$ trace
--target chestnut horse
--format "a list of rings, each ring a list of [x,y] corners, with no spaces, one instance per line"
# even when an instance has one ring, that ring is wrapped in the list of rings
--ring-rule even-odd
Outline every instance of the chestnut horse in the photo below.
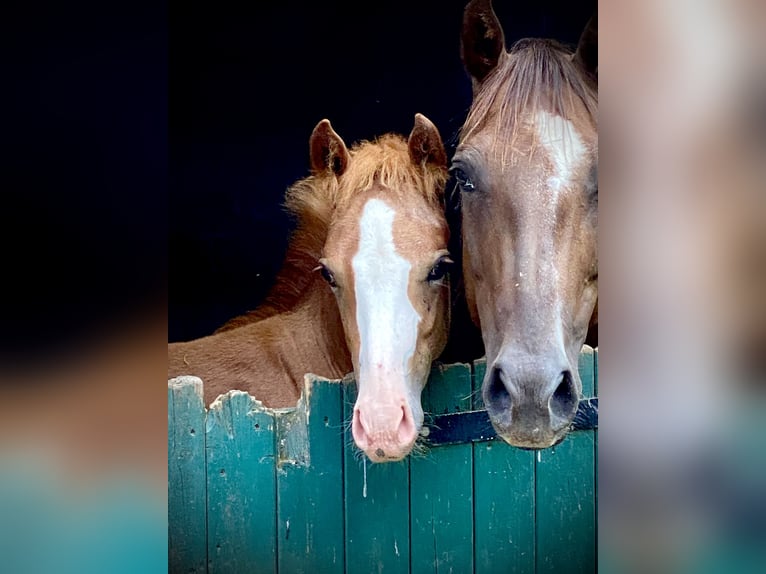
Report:
[[[206,404],[230,389],[246,390],[271,408],[296,405],[306,372],[335,379],[354,371],[359,393],[353,411],[352,432],[355,443],[374,462],[402,459],[410,452],[422,427],[424,417],[420,397],[432,364],[444,348],[449,327],[448,231],[443,204],[448,162],[439,132],[428,119],[418,113],[408,139],[391,133],[348,149],[326,119],[318,124],[309,139],[312,174],[287,190],[286,207],[298,218],[284,266],[264,307],[233,320],[211,336],[188,342],[169,344],[169,377],[194,374],[204,380]]]
[[[464,292],[473,321],[480,327],[488,364],[482,387],[482,397],[497,434],[513,446],[544,449],[564,439],[578,408],[582,387],[578,372],[578,356],[590,327],[596,325],[598,272],[597,235],[597,35],[595,18],[587,25],[574,54],[553,40],[523,39],[506,51],[503,30],[489,0],[473,0],[465,8],[462,33],[462,60],[472,80],[473,100],[450,167],[460,189]]]

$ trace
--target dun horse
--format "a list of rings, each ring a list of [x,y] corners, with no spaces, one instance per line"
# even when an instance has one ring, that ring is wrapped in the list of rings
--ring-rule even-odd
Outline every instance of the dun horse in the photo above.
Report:
[[[326,119],[317,125],[310,138],[311,175],[293,185],[287,192],[286,205],[299,221],[289,246],[286,262],[264,307],[228,323],[215,334],[194,341],[169,344],[169,377],[185,374],[198,376],[204,380],[206,404],[230,389],[246,390],[272,408],[296,404],[305,372],[340,379],[354,368],[359,394],[353,411],[352,432],[356,444],[375,462],[401,459],[409,453],[422,427],[424,417],[420,397],[433,361],[444,350],[449,326],[448,243],[449,230],[444,216],[443,192],[447,177],[447,157],[438,131],[428,119],[416,113],[414,127],[407,140],[391,133],[348,149]]]
[[[597,36],[595,18],[585,30],[574,54],[552,40],[523,39],[506,51],[503,31],[489,0],[474,0],[465,8],[462,35],[462,60],[472,80],[473,102],[461,132],[451,168],[460,188],[465,295],[473,319],[480,327],[488,361],[481,394],[497,433],[512,446],[544,449],[564,439],[578,408],[582,387],[578,372],[578,356],[590,327],[595,326],[597,314],[598,261],[597,248]]]

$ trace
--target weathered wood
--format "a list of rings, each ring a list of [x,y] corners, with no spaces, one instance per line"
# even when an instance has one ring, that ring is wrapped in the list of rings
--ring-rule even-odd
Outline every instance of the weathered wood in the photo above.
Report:
[[[409,458],[399,462],[372,464],[354,445],[350,426],[356,394],[356,384],[346,379],[344,386],[344,415],[346,423],[344,457],[345,468],[344,472],[345,502],[346,570],[347,574],[369,574],[382,571],[387,574],[408,573],[410,560],[409,497]]]
[[[198,377],[179,377],[168,381],[168,506],[171,512],[168,528],[168,565],[170,574],[207,573],[206,508],[207,502],[205,456],[205,421],[206,413],[203,401],[203,383]]]
[[[425,453],[411,455],[410,462],[411,568],[412,573],[456,573],[473,572],[473,472],[472,449],[471,444],[455,444],[428,448]],[[425,412],[433,414],[453,413],[471,409],[471,373],[469,365],[456,364],[447,366],[438,365],[434,367],[422,396],[422,402]]]
[[[274,415],[253,397],[240,391],[231,391],[212,403],[207,420],[208,543],[208,570],[211,574],[241,572],[258,574],[276,572],[277,541],[276,536],[275,429]]]
[[[595,367],[595,351],[591,346],[584,345],[578,359],[578,368],[582,383],[583,388],[582,393],[583,397],[594,397]]]
[[[343,432],[342,385],[338,383],[307,375],[303,395],[293,416],[294,420],[289,427],[280,423],[289,415],[278,415],[280,422],[278,439],[280,443],[286,439],[286,434],[299,436],[303,444],[295,443],[281,453],[277,471],[278,493],[278,572],[294,574],[313,573],[331,574],[344,572]],[[296,427],[300,424],[305,425],[306,433]]]
[[[514,448],[500,440],[472,444],[474,455],[475,574],[506,574],[535,572],[535,498],[534,453]],[[480,391],[486,368],[485,360],[474,362],[473,378],[474,392],[474,408],[483,408]]]
[[[597,433],[593,430],[571,432],[559,446],[541,451],[518,450],[495,438],[473,436],[482,423],[470,430],[433,426],[485,415],[479,392],[486,365],[478,360],[470,372],[467,365],[435,366],[423,396],[430,447],[398,463],[372,464],[356,450],[349,429],[356,389],[355,382],[311,381],[299,408],[271,411],[244,393],[234,391],[222,397],[206,415],[202,399],[202,381],[188,376],[168,383],[169,572],[278,572],[285,573],[454,572],[496,573],[523,572],[593,572],[596,568]],[[579,359],[584,397],[597,395],[598,351],[585,347]],[[597,421],[597,401],[584,402],[580,409]],[[452,444],[460,433],[477,442]],[[588,427],[587,417],[577,424]]]
[[[594,391],[593,389],[594,396],[599,396],[598,379],[599,379],[598,375],[599,371],[598,366],[599,355],[598,351],[598,347],[593,349],[594,374]]]
[[[536,523],[537,539],[537,570],[539,574],[565,572],[575,574],[596,572],[595,549],[595,486],[594,431],[573,432],[559,445],[554,448],[538,451],[536,467],[537,517]],[[583,396],[592,396],[594,388],[594,365],[592,348],[585,347],[579,357],[579,370],[583,385]]]
[[[598,470],[599,466],[598,455],[598,432],[593,432],[594,442],[594,529],[594,557],[598,564],[598,516],[599,512],[598,505],[599,479],[599,475]],[[599,359],[598,347],[595,347],[593,355],[594,375],[594,385],[593,392],[594,396],[599,396],[599,391],[598,383],[599,377],[599,366],[598,357]]]

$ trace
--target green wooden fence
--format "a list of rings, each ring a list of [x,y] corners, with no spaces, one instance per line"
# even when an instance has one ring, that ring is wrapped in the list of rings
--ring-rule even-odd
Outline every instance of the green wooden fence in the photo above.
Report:
[[[233,391],[222,397],[206,412],[202,400],[202,381],[194,377],[179,377],[168,382],[169,572],[174,573],[321,573],[478,573],[588,573],[596,571],[596,430],[575,430],[558,446],[540,451],[525,451],[479,435],[460,443],[433,446],[396,463],[372,464],[357,452],[348,427],[356,389],[351,379],[340,382],[307,377],[305,392],[296,409],[267,409],[245,392]],[[485,369],[483,360],[470,365],[435,366],[422,398],[427,417],[482,409],[479,390]],[[597,396],[597,352],[586,346],[579,358],[585,398]]]

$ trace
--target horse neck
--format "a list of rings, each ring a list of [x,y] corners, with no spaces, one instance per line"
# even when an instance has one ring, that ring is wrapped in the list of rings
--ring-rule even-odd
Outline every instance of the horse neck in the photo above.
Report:
[[[296,352],[296,357],[303,357],[301,368],[327,378],[342,378],[353,368],[337,303],[333,294],[321,278],[317,277],[303,293],[292,311],[282,316],[286,321],[283,344]]]

